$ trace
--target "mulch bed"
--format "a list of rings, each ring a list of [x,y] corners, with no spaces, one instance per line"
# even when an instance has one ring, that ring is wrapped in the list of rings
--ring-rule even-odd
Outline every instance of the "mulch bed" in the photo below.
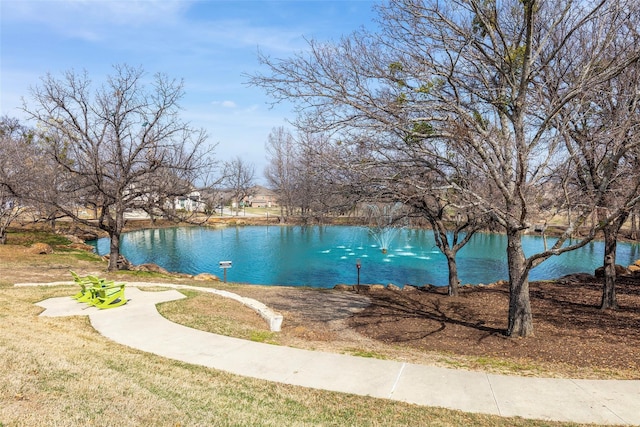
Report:
[[[553,282],[535,282],[530,284],[535,336],[524,339],[506,337],[508,298],[508,285],[502,284],[487,286],[462,288],[459,297],[447,297],[445,288],[419,288],[413,292],[384,290],[370,291],[371,305],[351,317],[348,324],[363,335],[389,344],[475,356],[494,356],[507,359],[557,363],[584,368],[635,370],[640,379],[640,279],[618,277],[617,285],[618,310],[603,310],[599,308],[602,290],[601,280],[587,275],[580,275]]]

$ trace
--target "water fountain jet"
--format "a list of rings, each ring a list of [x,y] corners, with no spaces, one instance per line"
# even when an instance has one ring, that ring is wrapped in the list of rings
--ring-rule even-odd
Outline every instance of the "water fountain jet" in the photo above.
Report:
[[[368,205],[366,210],[369,221],[369,231],[378,244],[383,254],[387,253],[393,240],[400,231],[405,226],[406,214],[404,211],[404,206],[400,203],[396,203],[392,205],[384,205],[381,207],[378,205]]]

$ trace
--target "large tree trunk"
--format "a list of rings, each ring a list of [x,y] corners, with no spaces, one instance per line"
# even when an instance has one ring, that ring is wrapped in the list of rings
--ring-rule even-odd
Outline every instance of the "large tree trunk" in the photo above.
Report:
[[[0,245],[5,245],[6,243],[7,237],[5,232],[3,231],[5,230],[0,230]]]
[[[525,268],[525,256],[522,246],[522,235],[521,231],[509,230],[507,234],[508,243],[507,248],[507,253],[510,283],[509,304],[507,335],[509,336],[526,337],[535,335],[534,333],[529,291],[528,272]]]
[[[119,269],[118,262],[120,258],[120,239],[124,225],[124,207],[119,207],[115,213],[115,218],[110,218],[110,228],[109,232],[110,242],[110,254],[108,266],[108,271],[115,271]]]
[[[459,292],[459,281],[457,267],[456,257],[456,253],[451,251],[446,251],[445,255],[447,259],[448,267],[448,277],[449,281],[448,290],[448,296],[458,296]]]
[[[109,271],[114,271],[118,270],[118,261],[120,257],[120,233],[115,231],[109,233],[110,241],[110,252],[109,261],[107,269]]]
[[[618,309],[615,285],[616,285],[616,271],[615,266],[616,262],[617,236],[622,225],[626,220],[629,215],[624,213],[610,224],[604,227],[604,266],[604,280],[601,304],[601,309]]]
[[[616,281],[615,262],[615,255],[605,255],[604,260],[604,283],[600,309],[617,309],[618,307],[615,286]]]

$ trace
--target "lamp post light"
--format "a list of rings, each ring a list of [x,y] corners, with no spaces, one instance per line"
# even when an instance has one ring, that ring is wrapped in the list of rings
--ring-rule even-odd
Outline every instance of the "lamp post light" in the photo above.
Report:
[[[361,265],[361,261],[359,258],[356,260],[357,276],[357,285],[356,289],[357,293],[359,293],[360,287],[360,273]]]

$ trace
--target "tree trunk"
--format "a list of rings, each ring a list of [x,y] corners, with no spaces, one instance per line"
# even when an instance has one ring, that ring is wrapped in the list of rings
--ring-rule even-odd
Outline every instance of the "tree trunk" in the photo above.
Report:
[[[459,292],[459,281],[457,269],[456,257],[456,253],[451,251],[446,251],[445,255],[447,259],[448,267],[449,274],[448,275],[449,280],[448,291],[448,296],[458,296]]]
[[[601,309],[612,309],[614,310],[618,308],[615,285],[616,285],[616,271],[615,269],[616,259],[617,239],[618,233],[622,225],[627,220],[628,214],[623,213],[610,224],[604,227],[604,266],[604,280],[601,304]]]
[[[636,209],[634,209],[631,213],[631,229],[630,238],[633,240],[638,240],[638,213]]]
[[[533,336],[534,332],[529,291],[528,272],[525,268],[525,256],[522,246],[522,236],[521,231],[511,230],[507,230],[507,236],[508,242],[507,251],[510,285],[507,335],[511,336],[524,337]]]
[[[601,303],[601,310],[612,309],[614,310],[618,308],[615,286],[616,281],[615,262],[615,256],[611,255],[605,255],[604,260],[604,282]]]
[[[3,229],[3,231],[0,231],[0,245],[5,245],[6,243],[7,238],[6,234]]]
[[[441,219],[429,214],[428,219],[431,224],[436,245],[445,256],[447,260],[448,268],[448,296],[458,296],[459,292],[459,281],[456,258],[457,254],[457,249],[453,249],[448,239],[446,224]]]
[[[120,239],[122,231],[124,228],[124,207],[117,207],[115,214],[115,218],[110,218],[110,228],[109,232],[110,242],[110,256],[107,271],[115,271],[119,270],[118,263],[120,256]]]
[[[109,271],[118,271],[118,262],[120,255],[120,233],[114,230],[109,233],[110,241],[110,254],[109,261],[107,269]]]

